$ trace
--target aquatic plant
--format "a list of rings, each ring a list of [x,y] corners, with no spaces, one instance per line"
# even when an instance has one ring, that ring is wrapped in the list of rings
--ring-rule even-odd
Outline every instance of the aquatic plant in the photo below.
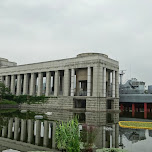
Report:
[[[78,120],[76,116],[75,118],[67,122],[60,122],[57,124],[56,131],[56,138],[57,148],[63,151],[64,150],[66,150],[68,152],[80,152],[80,137],[79,133]]]

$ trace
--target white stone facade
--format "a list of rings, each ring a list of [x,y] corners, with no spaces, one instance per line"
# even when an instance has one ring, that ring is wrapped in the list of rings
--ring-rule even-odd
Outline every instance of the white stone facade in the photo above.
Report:
[[[12,67],[17,66],[17,63],[8,61],[8,60],[4,58],[0,58],[0,68]]]
[[[44,62],[17,66],[13,67],[5,68],[0,68],[0,80],[6,84],[11,90],[12,94],[21,95],[36,95],[38,96],[43,95],[48,96],[67,97],[71,96],[72,97],[80,97],[80,96],[84,97],[88,100],[90,98],[96,98],[117,99],[119,98],[119,84],[118,80],[119,74],[119,63],[116,61],[111,59],[106,55],[98,53],[84,53],[78,55],[74,58],[65,59],[53,61]]]

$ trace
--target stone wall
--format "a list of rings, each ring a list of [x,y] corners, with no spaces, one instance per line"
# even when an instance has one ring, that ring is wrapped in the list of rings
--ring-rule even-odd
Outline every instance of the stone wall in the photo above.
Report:
[[[73,109],[74,106],[73,99],[72,97],[52,97],[54,98],[49,98],[47,102],[48,103],[42,104],[33,104],[29,105],[27,104],[23,104],[22,103],[21,108],[32,108],[30,109],[34,108],[33,109],[37,108],[44,109],[58,109],[69,110]]]
[[[119,99],[117,98],[115,98],[112,103],[112,109],[115,110],[119,110]]]
[[[106,114],[108,113],[104,112],[86,112],[86,124],[89,125],[97,126],[100,125],[106,125]]]
[[[102,98],[98,97],[96,98],[94,97],[90,98],[92,97],[86,99],[86,111],[106,111],[106,98]]]
[[[44,109],[57,109],[62,110],[60,109],[65,110],[73,110],[75,109],[76,111],[76,108],[74,108],[74,97],[52,97],[54,98],[49,98],[47,102],[48,103],[42,104],[32,104],[30,105],[26,104],[22,104],[21,107],[24,108],[29,108],[33,109],[37,108]],[[86,100],[86,111],[107,111],[107,103],[106,105],[107,99],[105,98],[89,97],[85,98]],[[119,99],[113,99],[114,101],[112,103],[112,110],[119,110]],[[76,97],[75,100],[77,99]],[[80,99],[82,98],[77,98]],[[83,97],[82,99],[84,99]]]

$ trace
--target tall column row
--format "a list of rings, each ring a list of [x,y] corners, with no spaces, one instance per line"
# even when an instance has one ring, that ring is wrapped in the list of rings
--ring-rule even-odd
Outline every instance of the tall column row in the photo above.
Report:
[[[4,76],[1,77],[1,81],[9,88],[10,88],[11,93],[18,96],[22,94],[24,95],[28,95],[35,96],[33,95],[41,96],[43,93],[46,97],[47,96],[53,95],[56,96],[60,95],[69,96],[70,82],[70,72],[69,74],[70,69],[66,69],[63,73],[63,71],[53,71],[34,73],[30,73],[14,75]]]
[[[102,65],[95,65],[93,68],[93,96],[107,97],[111,97],[115,98],[116,96],[118,99],[119,95],[119,83],[118,81],[119,75],[118,71],[108,69]]]
[[[21,94],[25,95],[27,94],[40,96],[44,94],[46,96],[54,95],[55,96],[61,95],[66,96],[75,96],[75,88],[80,86],[75,85],[76,69],[72,68],[73,69],[67,69],[60,71],[59,70],[53,71],[34,73],[21,74],[15,75],[11,75],[2,77],[1,81],[5,82],[6,86],[10,88],[12,94],[21,95]],[[86,93],[87,96],[96,96],[105,97],[110,96],[114,98],[119,96],[119,84],[118,79],[119,75],[118,71],[116,71],[108,69],[102,65],[97,64],[93,67],[88,66],[86,69],[87,69],[87,79],[86,84],[87,88]],[[111,90],[111,94],[109,93]],[[112,73],[112,75],[109,74]]]

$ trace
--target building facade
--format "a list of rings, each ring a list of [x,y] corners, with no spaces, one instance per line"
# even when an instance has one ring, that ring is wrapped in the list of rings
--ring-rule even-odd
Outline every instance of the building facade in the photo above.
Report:
[[[98,53],[85,53],[77,55],[75,58],[64,59],[60,60],[37,63],[32,64],[22,65],[12,67],[0,68],[0,79],[10,89],[12,94],[21,95],[35,95],[39,96],[44,95],[50,97],[49,102],[54,108],[62,107],[63,109],[84,108],[89,111],[90,110],[101,111],[107,109],[119,109],[119,84],[118,80],[119,76],[119,63],[116,61],[111,59],[106,55]],[[58,98],[52,98],[56,96]]]
[[[8,60],[4,58],[0,58],[0,68],[12,67],[17,66],[17,63],[8,61]]]

